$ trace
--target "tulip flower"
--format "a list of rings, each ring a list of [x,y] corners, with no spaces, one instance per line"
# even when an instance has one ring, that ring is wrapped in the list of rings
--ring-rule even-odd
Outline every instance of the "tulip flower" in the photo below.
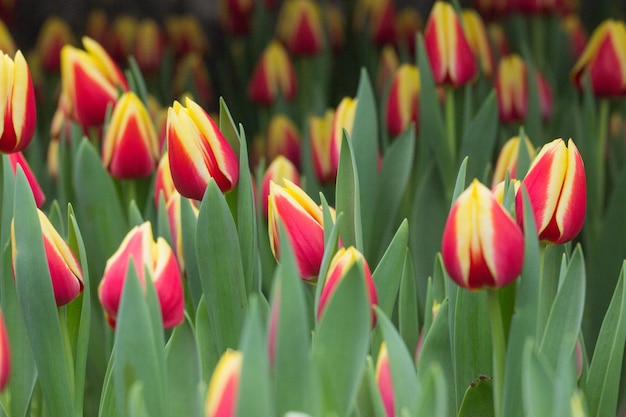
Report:
[[[492,22],[488,24],[487,31],[490,41],[494,48],[494,52],[496,53],[498,60],[505,56],[510,55],[510,49],[507,37],[503,27],[500,23]]]
[[[505,180],[505,175],[508,170],[510,178],[518,178],[517,173],[517,163],[519,155],[520,141],[520,136],[516,136],[509,139],[502,148],[498,156],[495,167],[492,183],[492,187]],[[528,136],[525,136],[524,146],[522,148],[527,151],[528,159],[529,161],[533,159],[535,152],[534,147]]]
[[[328,184],[333,182],[336,176],[336,172],[333,168],[330,155],[331,143],[332,122],[334,118],[334,110],[328,109],[323,117],[311,116],[309,120],[309,138],[311,145],[314,171],[318,180],[322,184]]]
[[[128,86],[122,72],[100,44],[87,37],[83,37],[82,42],[86,50],[81,50],[69,45],[64,46],[61,51],[61,71],[62,93],[67,99],[74,119],[84,127],[93,126],[99,126],[103,124],[108,106],[113,106],[117,100],[119,89],[127,92]]]
[[[41,58],[41,65],[45,72],[52,73],[57,73],[60,68],[60,54],[61,50],[64,45],[74,43],[74,38],[71,27],[65,20],[55,16],[49,16],[41,27],[37,40],[36,47],[37,52]]]
[[[386,413],[387,417],[395,417],[395,411],[393,383],[387,348],[385,341],[381,345],[377,358],[375,374],[376,381],[381,397]]]
[[[198,102],[208,105],[212,101],[213,95],[210,77],[202,55],[197,52],[190,52],[180,58],[175,70],[173,81],[173,90],[175,96],[180,96],[191,93]]]
[[[496,79],[496,87],[500,120],[506,123],[510,123],[519,122],[525,119],[528,107],[527,74],[526,66],[522,58],[518,54],[513,54],[502,58],[499,64]]]
[[[135,41],[138,23],[137,19],[133,16],[126,14],[121,14],[116,17],[107,37],[106,48],[110,55],[117,63],[121,65],[126,61],[128,56],[132,54]]]
[[[168,38],[176,57],[181,57],[191,53],[198,54],[201,56],[205,55],[208,49],[208,39],[197,16],[193,15],[184,15],[180,16],[168,16],[165,26]]]
[[[300,276],[304,279],[315,279],[318,275],[324,251],[323,213],[321,208],[300,188],[289,180],[284,179],[285,186],[278,185],[271,180],[268,201],[268,230],[271,249],[275,258],[279,261],[280,247],[280,235],[279,224],[283,227],[291,245],[299,268]]]
[[[424,38],[426,50],[435,81],[439,85],[450,85],[457,87],[464,85],[475,77],[477,70],[474,55],[462,27],[460,20],[451,4],[443,1],[435,1],[424,31]]]
[[[159,162],[155,178],[154,195],[155,207],[158,207],[161,194],[163,195],[164,202],[167,203],[172,195],[177,192],[173,182],[169,162],[169,158],[167,150],[165,150]]]
[[[413,7],[407,6],[398,11],[396,15],[394,25],[395,23],[396,43],[400,50],[404,50],[414,57],[416,34],[421,31],[423,23],[422,17],[418,11]]]
[[[168,109],[167,132],[167,137],[169,160],[172,177],[175,187],[180,194],[186,197],[198,200],[202,199],[210,178],[214,179],[221,191],[225,193],[231,191],[237,184],[239,177],[239,161],[236,154],[211,117],[197,104],[193,100],[185,98],[186,108],[177,101]]]
[[[377,83],[376,81],[377,88],[381,95],[383,95],[400,65],[398,56],[393,46],[387,45],[382,48],[380,55],[377,73]]]
[[[367,28],[370,38],[378,45],[385,45],[393,42],[395,38],[395,6],[393,0],[359,0],[355,8],[354,19],[354,26],[357,31],[362,31]]]
[[[3,314],[0,309],[0,392],[4,391],[8,384],[11,372],[11,361],[10,346],[7,332]]]
[[[128,232],[117,251],[107,260],[103,276],[98,289],[99,299],[104,309],[107,320],[111,326],[115,327],[116,322],[129,262],[132,262],[140,282],[144,285],[147,278],[152,280],[160,306],[164,328],[173,328],[182,322],[184,318],[184,300],[183,289],[179,267],[174,254],[168,243],[161,236],[154,241],[150,222],[146,222],[138,226],[136,226]],[[150,276],[146,277],[146,270]]]
[[[573,57],[577,59],[581,56],[587,44],[588,40],[587,32],[579,16],[573,12],[561,18],[561,25],[568,37],[570,45],[570,50]]]
[[[246,36],[250,33],[255,1],[249,0],[220,0],[218,7],[221,27],[227,32],[237,36]]]
[[[278,155],[282,155],[288,158],[294,164],[296,168],[300,168],[300,146],[301,138],[297,127],[293,121],[283,114],[278,114],[270,120],[267,132],[267,137],[266,160],[271,161],[275,159]]]
[[[418,123],[420,82],[418,70],[416,66],[408,64],[403,64],[398,69],[393,79],[388,96],[386,111],[386,115],[387,129],[392,136],[397,136],[406,130],[413,121],[417,130]]]
[[[472,290],[484,288],[498,288],[509,284],[521,273],[524,255],[524,238],[521,230],[515,221],[497,201],[491,191],[475,179],[468,188],[460,194],[452,207],[444,228],[442,246],[443,263],[452,280],[462,287]]]
[[[262,208],[264,216],[267,217],[268,213],[268,199],[270,192],[270,183],[273,182],[281,186],[285,185],[284,179],[288,180],[292,183],[299,187],[300,185],[300,177],[297,168],[291,161],[282,155],[278,155],[269,165],[262,179],[261,194]]]
[[[76,298],[83,291],[83,277],[81,267],[67,244],[56,230],[44,213],[37,209],[42,235],[44,247],[55,299],[57,306],[61,306],[67,304]],[[20,249],[16,244],[14,222],[11,223],[11,240],[13,267],[15,264],[16,255]]]
[[[543,146],[533,161],[523,181],[531,203],[538,234],[540,240],[550,243],[560,244],[572,240],[581,230],[584,222],[586,211],[586,179],[583,162],[579,152],[573,141],[569,139],[567,147],[562,139],[557,139]],[[523,205],[521,193],[518,193],[516,200],[516,213],[522,213]],[[518,215],[518,222],[522,226],[523,216]]]
[[[155,170],[158,157],[158,140],[153,123],[144,104],[134,92],[126,92],[119,99],[116,104],[102,142],[102,158],[103,164],[115,178],[124,179],[137,178],[149,176]]]
[[[317,313],[317,319],[320,320],[327,304],[333,295],[340,282],[347,274],[350,269],[358,262],[362,262],[363,265],[364,279],[369,298],[369,302],[372,307],[371,312],[371,324],[373,328],[376,323],[376,316],[373,308],[377,303],[377,293],[370,269],[366,261],[361,252],[352,246],[348,248],[340,248],[331,261],[326,278],[324,282],[319,301]]]
[[[339,51],[345,43],[345,23],[344,16],[338,6],[329,2],[324,8],[324,20],[327,24],[328,36],[328,41],[331,47],[332,51]]]
[[[243,354],[238,351],[234,351],[229,349],[223,353],[214,370],[209,383],[207,398],[205,404],[205,417],[235,417],[236,413],[237,402],[239,383],[243,361]]]
[[[34,90],[29,67],[21,52],[17,51],[14,59],[3,53],[0,58],[0,72],[4,75],[0,83],[0,96],[4,98],[0,103],[0,116],[4,122],[0,128],[0,152],[9,153],[21,151],[28,146],[34,135],[36,124],[36,111]]]
[[[104,10],[96,8],[91,10],[87,16],[85,27],[85,35],[95,41],[101,45],[105,43],[109,32],[109,22],[107,14]]]
[[[561,0],[516,0],[512,2],[512,9],[518,11],[522,13],[531,15],[544,14],[549,14],[554,13],[559,10],[561,4]]]
[[[601,97],[626,95],[626,26],[624,22],[611,19],[607,19],[594,30],[586,47],[576,63],[572,71],[572,80],[578,88],[583,89],[585,77],[589,76],[592,90],[595,95]]]
[[[324,42],[324,34],[322,24],[320,6],[313,0],[288,0],[284,2],[277,20],[277,36],[286,46],[291,53],[298,55],[315,55],[321,50]]]
[[[330,157],[333,177],[336,177],[340,156],[341,147],[343,135],[343,130],[345,129],[350,137],[352,133],[358,100],[348,97],[344,97],[341,101],[336,110],[333,119],[330,140]]]
[[[38,182],[27,161],[21,152],[15,152],[7,155],[13,172],[15,174],[17,170],[17,166],[20,165],[25,175],[32,192],[37,207],[40,209],[45,201],[45,195]]]
[[[493,75],[494,67],[494,59],[486,29],[483,21],[479,14],[474,10],[470,9],[463,9],[461,16],[466,37],[469,44],[475,56],[479,63],[483,75],[489,78]]]
[[[157,23],[154,19],[148,18],[140,21],[136,30],[136,37],[134,42],[132,55],[134,56],[140,69],[145,73],[149,74],[156,73],[159,69],[162,63],[165,45],[161,30]]]
[[[264,105],[270,105],[281,95],[285,100],[290,101],[295,97],[296,93],[297,85],[295,72],[291,61],[284,47],[278,41],[272,41],[264,50],[253,72],[248,88],[248,95],[253,102]]]

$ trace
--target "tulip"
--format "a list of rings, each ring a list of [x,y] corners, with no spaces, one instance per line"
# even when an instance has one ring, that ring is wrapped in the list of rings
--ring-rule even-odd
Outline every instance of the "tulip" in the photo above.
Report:
[[[107,14],[104,10],[95,8],[91,10],[88,15],[86,20],[85,29],[85,35],[98,43],[102,45],[106,42],[109,31],[109,22]]]
[[[535,72],[535,80],[539,95],[540,109],[540,114],[543,121],[547,121],[551,117],[552,113],[552,107],[553,103],[552,92],[550,87],[547,81],[543,75],[537,70]]]
[[[196,53],[201,56],[205,55],[208,49],[208,39],[197,16],[193,15],[183,15],[181,16],[170,16],[167,20],[165,26],[169,40],[176,57],[180,57],[192,53]]]
[[[62,47],[66,44],[70,44],[74,43],[74,37],[71,28],[67,22],[55,16],[50,16],[44,23],[39,32],[36,45],[36,49],[41,59],[42,68],[47,72],[52,73],[58,72],[60,68],[60,54]]]
[[[451,4],[443,1],[435,1],[424,31],[424,38],[426,50],[435,81],[439,85],[450,85],[457,87],[464,85],[475,77],[477,70],[474,55],[462,27],[460,20]]]
[[[201,55],[197,52],[191,52],[181,57],[175,70],[173,81],[173,87],[174,95],[181,96],[187,93],[192,93],[196,100],[207,105],[211,102],[213,96],[210,77],[205,63]]]
[[[390,83],[393,77],[400,65],[398,56],[393,46],[387,45],[382,48],[380,55],[377,73],[377,82],[376,84],[379,92],[382,96],[387,91],[388,83]]]
[[[148,176],[155,170],[158,157],[158,140],[154,126],[145,106],[136,94],[132,92],[126,92],[120,97],[115,106],[102,143],[102,158],[103,164],[115,178],[122,179],[139,178]]]
[[[283,187],[271,181],[268,202],[268,230],[271,249],[277,261],[279,260],[280,248],[280,225],[283,227],[291,245],[298,265],[300,276],[304,279],[315,279],[319,271],[324,251],[324,234],[322,209],[300,188],[285,178]]]
[[[314,171],[318,180],[322,184],[328,184],[333,182],[336,176],[336,172],[333,168],[330,155],[331,142],[332,122],[334,118],[334,111],[329,109],[325,113],[324,117],[311,116],[309,120],[309,138],[311,145]]]
[[[572,79],[578,88],[583,89],[585,77],[589,76],[592,90],[595,95],[603,97],[612,96],[620,96],[626,94],[626,23],[608,18],[595,29],[586,47],[576,63],[572,71]]]
[[[141,283],[145,286],[146,269],[154,285],[155,291],[159,301],[164,328],[173,328],[182,322],[184,318],[184,299],[183,290],[179,267],[172,249],[161,236],[154,241],[150,222],[145,222],[139,226],[136,226],[128,232],[117,251],[107,260],[103,276],[98,289],[99,299],[104,309],[107,320],[111,326],[115,327],[125,280],[128,273],[129,262],[132,262]]]
[[[221,191],[225,193],[231,191],[237,184],[239,177],[239,161],[236,154],[211,117],[197,104],[193,100],[185,98],[186,108],[176,101],[168,110],[167,131],[167,137],[169,160],[172,177],[175,187],[180,194],[186,197],[198,200],[202,199],[210,178],[214,179]]]
[[[84,127],[102,125],[106,115],[107,107],[115,105],[118,95],[118,89],[128,91],[127,83],[121,71],[100,44],[87,37],[83,37],[84,51],[68,45],[64,46],[61,51],[61,69],[62,95],[66,96],[74,119]]]
[[[395,137],[406,130],[413,121],[417,130],[418,120],[419,98],[420,82],[418,70],[416,66],[408,64],[403,64],[398,69],[393,79],[388,96],[386,111],[386,116],[387,128],[390,134]]]
[[[494,48],[494,52],[497,54],[498,60],[505,56],[510,55],[510,49],[507,37],[505,32],[503,26],[497,23],[493,22],[490,22],[487,28],[487,31],[490,41]]]
[[[123,14],[116,17],[107,38],[106,48],[110,55],[117,63],[121,65],[126,61],[128,56],[132,54],[135,41],[138,23],[137,19],[133,16],[127,14]]]
[[[239,383],[243,361],[243,354],[238,351],[234,351],[229,349],[223,353],[214,370],[209,383],[208,393],[205,405],[205,417],[234,417],[236,414],[237,402]]]
[[[550,243],[559,244],[572,240],[581,230],[584,222],[586,211],[586,179],[583,162],[579,152],[573,141],[569,139],[567,147],[562,139],[557,139],[543,146],[533,161],[528,172],[523,180],[523,184],[527,190],[532,208],[538,235],[540,240]],[[518,193],[516,200],[516,213],[522,213],[523,205],[521,193]],[[518,215],[518,222],[522,226],[523,216]]]
[[[463,9],[461,16],[463,22],[463,26],[467,40],[472,50],[480,65],[480,68],[485,77],[490,77],[493,75],[494,65],[494,59],[487,33],[483,20],[475,10],[469,9]]]
[[[298,55],[315,55],[321,50],[324,42],[324,37],[322,24],[320,6],[313,0],[288,0],[283,3],[277,22],[277,36],[286,46],[291,53]]]
[[[395,6],[393,0],[360,0],[356,7],[354,17],[354,26],[357,31],[362,31],[367,23],[370,37],[377,45],[383,45],[394,42],[395,36],[395,29],[394,25],[395,15]]]
[[[248,95],[253,102],[265,105],[270,105],[281,95],[285,100],[290,101],[295,97],[297,85],[295,72],[291,61],[284,47],[278,41],[272,41],[264,50],[253,72],[248,88]]]
[[[522,232],[515,221],[497,201],[491,191],[475,179],[468,188],[460,194],[452,207],[444,228],[442,246],[443,263],[452,280],[465,289],[476,290],[484,287],[498,288],[509,284],[521,273],[524,255],[524,240]]]
[[[9,30],[4,22],[4,20],[0,20],[0,51],[1,51],[8,55],[13,56],[17,51],[16,47],[15,42]]]
[[[525,119],[528,106],[527,72],[525,63],[519,55],[515,54],[502,58],[499,64],[496,79],[496,87],[500,120],[506,123],[510,123],[519,122]]]
[[[285,186],[285,179],[299,187],[300,185],[300,177],[296,167],[289,159],[279,154],[271,163],[268,167],[263,177],[262,182],[261,197],[263,214],[266,218],[268,215],[268,199],[270,192],[270,183],[273,182],[281,186]]]
[[[76,298],[83,291],[83,277],[81,267],[67,244],[56,230],[44,213],[37,209],[42,235],[44,247],[55,299],[57,306],[61,306],[67,304]],[[14,225],[12,221],[11,228],[11,239],[13,266],[14,268],[17,253],[21,249],[16,245]]]
[[[165,204],[167,203],[172,195],[177,192],[173,182],[169,162],[169,158],[167,150],[165,150],[160,159],[157,169],[155,180],[154,197],[155,207],[159,207],[159,201],[162,193]]]
[[[376,365],[375,376],[377,384],[383,403],[387,417],[395,417],[395,413],[393,382],[386,343],[384,341],[381,345],[378,355]]]
[[[333,51],[339,51],[345,43],[345,21],[344,16],[338,6],[329,2],[324,8],[324,20],[327,25],[329,43]]]
[[[317,313],[317,319],[320,320],[327,304],[337,288],[340,282],[357,262],[362,262],[364,275],[363,277],[368,294],[369,302],[372,307],[371,312],[371,324],[373,328],[376,323],[376,316],[373,308],[377,303],[377,293],[370,269],[363,255],[356,248],[352,247],[346,248],[340,248],[331,261],[326,278],[324,282],[319,301]]]
[[[495,167],[492,183],[492,187],[505,180],[505,175],[508,170],[510,179],[517,178],[517,163],[519,155],[520,141],[520,136],[516,136],[509,139],[502,148],[498,156]],[[528,136],[525,136],[524,148],[527,152],[529,162],[534,157],[535,151],[534,147]]]
[[[7,55],[3,53],[0,59],[0,71],[3,75],[0,84],[0,97],[4,98],[0,105],[0,116],[4,122],[0,128],[0,152],[9,153],[21,151],[28,146],[34,135],[36,124],[36,111],[34,90],[28,64],[19,50],[15,55],[14,61]]]
[[[330,157],[333,177],[336,177],[339,161],[340,154],[344,128],[350,137],[352,133],[358,100],[348,97],[344,97],[341,101],[336,110],[333,119],[330,140]]]
[[[255,1],[249,0],[219,0],[220,23],[225,31],[238,36],[247,36],[250,31]]]
[[[150,74],[157,72],[161,65],[165,48],[164,41],[160,28],[155,20],[148,18],[140,21],[136,30],[136,37],[134,42],[132,55],[136,58],[137,63],[142,72]]]
[[[0,309],[0,392],[4,391],[8,384],[11,372],[11,361],[10,346],[7,332],[3,314]]]
[[[416,34],[421,31],[423,22],[420,13],[413,7],[407,6],[396,13],[395,22],[396,44],[398,45],[399,49],[407,51],[412,56],[414,56],[415,50],[415,46]]]
[[[570,50],[573,57],[577,59],[581,56],[587,44],[588,40],[587,32],[580,18],[577,14],[571,13],[562,18],[561,25],[568,37],[570,45]]]
[[[45,201],[45,195],[38,182],[27,161],[21,152],[15,152],[7,155],[13,172],[15,174],[17,170],[17,166],[20,165],[25,175],[32,192],[37,207],[40,209]]]
[[[283,114],[278,114],[270,120],[267,133],[267,137],[266,160],[271,161],[275,159],[278,155],[282,155],[288,158],[298,169],[300,165],[300,145],[301,139],[297,126],[288,117]]]

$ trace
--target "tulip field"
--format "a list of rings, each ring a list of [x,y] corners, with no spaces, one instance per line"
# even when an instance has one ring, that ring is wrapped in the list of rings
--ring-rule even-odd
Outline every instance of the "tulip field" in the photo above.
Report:
[[[91,10],[81,26],[50,15],[40,28],[34,45],[19,45],[14,2],[0,2],[0,278],[0,417],[422,417],[626,417],[626,23],[604,1],[596,24],[575,0],[436,0],[426,11],[389,0],[219,0],[219,17],[209,23],[192,14],[156,18]]]

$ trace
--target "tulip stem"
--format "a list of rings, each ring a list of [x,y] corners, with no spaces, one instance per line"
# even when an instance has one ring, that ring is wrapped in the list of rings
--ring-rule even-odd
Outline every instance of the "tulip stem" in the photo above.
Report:
[[[505,359],[505,342],[501,310],[498,292],[496,289],[487,289],[489,314],[491,324],[492,346],[493,372],[493,377],[492,381],[493,387],[494,417],[502,417],[503,386]]]
[[[455,160],[456,156],[456,143],[455,120],[455,106],[454,89],[451,87],[446,87],[445,112],[446,131],[449,149],[450,154],[453,161]]]

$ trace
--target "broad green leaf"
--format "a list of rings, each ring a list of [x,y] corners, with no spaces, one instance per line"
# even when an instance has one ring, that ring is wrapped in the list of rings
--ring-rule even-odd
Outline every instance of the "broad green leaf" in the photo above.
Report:
[[[214,180],[210,179],[201,207],[196,228],[196,253],[203,291],[217,348],[220,355],[228,348],[237,348],[247,306],[247,298],[246,294],[244,276],[236,227],[229,208],[223,195]]]
[[[538,303],[537,324],[537,335],[543,335],[554,300],[556,296],[559,285],[559,278],[561,271],[562,262],[564,258],[563,245],[542,245],[540,249],[543,262],[540,280],[540,284],[537,290]]]
[[[529,168],[532,161],[526,151],[525,139],[527,135],[523,127],[520,127],[519,133],[518,135],[520,139],[518,146],[518,155],[516,173],[517,178],[523,178],[527,172]],[[540,138],[536,138],[534,143],[532,138],[528,138],[533,144],[537,143],[536,141],[540,140]]]
[[[145,400],[143,392],[143,385],[140,381],[136,381],[129,389],[128,398],[127,415],[135,417],[149,417],[150,415],[146,408]]]
[[[191,200],[181,197],[181,222],[182,230],[183,256],[185,260],[185,272],[194,308],[198,310],[199,303],[202,296],[202,287],[200,273],[198,267],[198,260],[196,250],[196,234],[197,218],[191,206],[193,204]]]
[[[0,244],[3,246],[10,240],[10,226],[13,218],[14,208],[15,184],[15,177],[11,167],[11,165],[7,155],[2,155],[1,159],[2,163],[2,208],[1,215]]]
[[[477,178],[482,180],[485,168],[492,162],[492,157],[493,151],[496,141],[498,121],[498,110],[495,90],[494,89],[480,106],[476,115],[469,124],[465,126],[462,138],[462,142],[460,158],[468,157],[468,176],[470,179]]]
[[[341,148],[339,165],[336,183],[336,211],[343,214],[344,218],[340,226],[340,235],[345,247],[354,246],[363,253],[363,241],[361,221],[360,187],[353,147],[346,131],[344,130]]]
[[[113,371],[115,368],[115,357],[113,352],[109,359],[104,377],[98,411],[98,417],[118,417],[117,406],[117,401],[115,393],[115,388],[114,384]]]
[[[224,99],[220,97],[219,105],[219,126],[220,130],[229,143],[233,149],[236,155],[240,155],[240,140],[237,129],[227,105]]]
[[[522,393],[525,415],[531,417],[541,417],[546,415],[553,407],[554,386],[556,382],[554,373],[546,357],[537,352],[535,343],[531,338],[525,343],[522,366]]]
[[[376,286],[378,302],[378,306],[384,311],[387,316],[391,317],[395,306],[399,288],[402,277],[402,273],[407,252],[408,232],[408,223],[405,219],[398,229],[394,237],[373,273],[373,279]]]
[[[128,209],[129,227],[140,226],[144,221],[143,216],[140,211],[135,200],[131,200]]]
[[[195,331],[201,363],[202,379],[207,384],[211,375],[220,357],[220,353],[218,352],[215,339],[210,321],[208,310],[206,306],[204,295],[200,299],[196,314]]]
[[[315,292],[314,311],[317,311],[318,307],[319,299],[321,295],[321,291],[323,287],[330,264],[337,250],[338,241],[340,226],[343,222],[343,213],[338,213],[335,222],[332,227],[328,227],[328,232],[326,232],[327,227],[325,227],[325,247]],[[324,206],[325,219],[329,218],[330,216],[327,205]],[[322,204],[326,204],[325,199]],[[326,226],[326,224],[327,220],[324,221]]]
[[[398,298],[398,328],[402,337],[410,352],[414,353],[418,343],[419,335],[419,306],[416,287],[415,274],[409,251],[407,248],[402,274]]]
[[[419,373],[420,389],[417,395],[417,411],[412,416],[444,417],[455,414],[447,395],[449,390],[447,386],[445,372],[438,363],[432,363],[430,366]]]
[[[466,175],[467,171],[468,157],[465,157],[461,162],[457,175],[451,202],[452,206],[456,200],[461,193],[466,189]]]
[[[494,417],[493,394],[492,379],[483,375],[482,375],[474,381],[472,381],[465,392],[459,412],[459,417]]]

